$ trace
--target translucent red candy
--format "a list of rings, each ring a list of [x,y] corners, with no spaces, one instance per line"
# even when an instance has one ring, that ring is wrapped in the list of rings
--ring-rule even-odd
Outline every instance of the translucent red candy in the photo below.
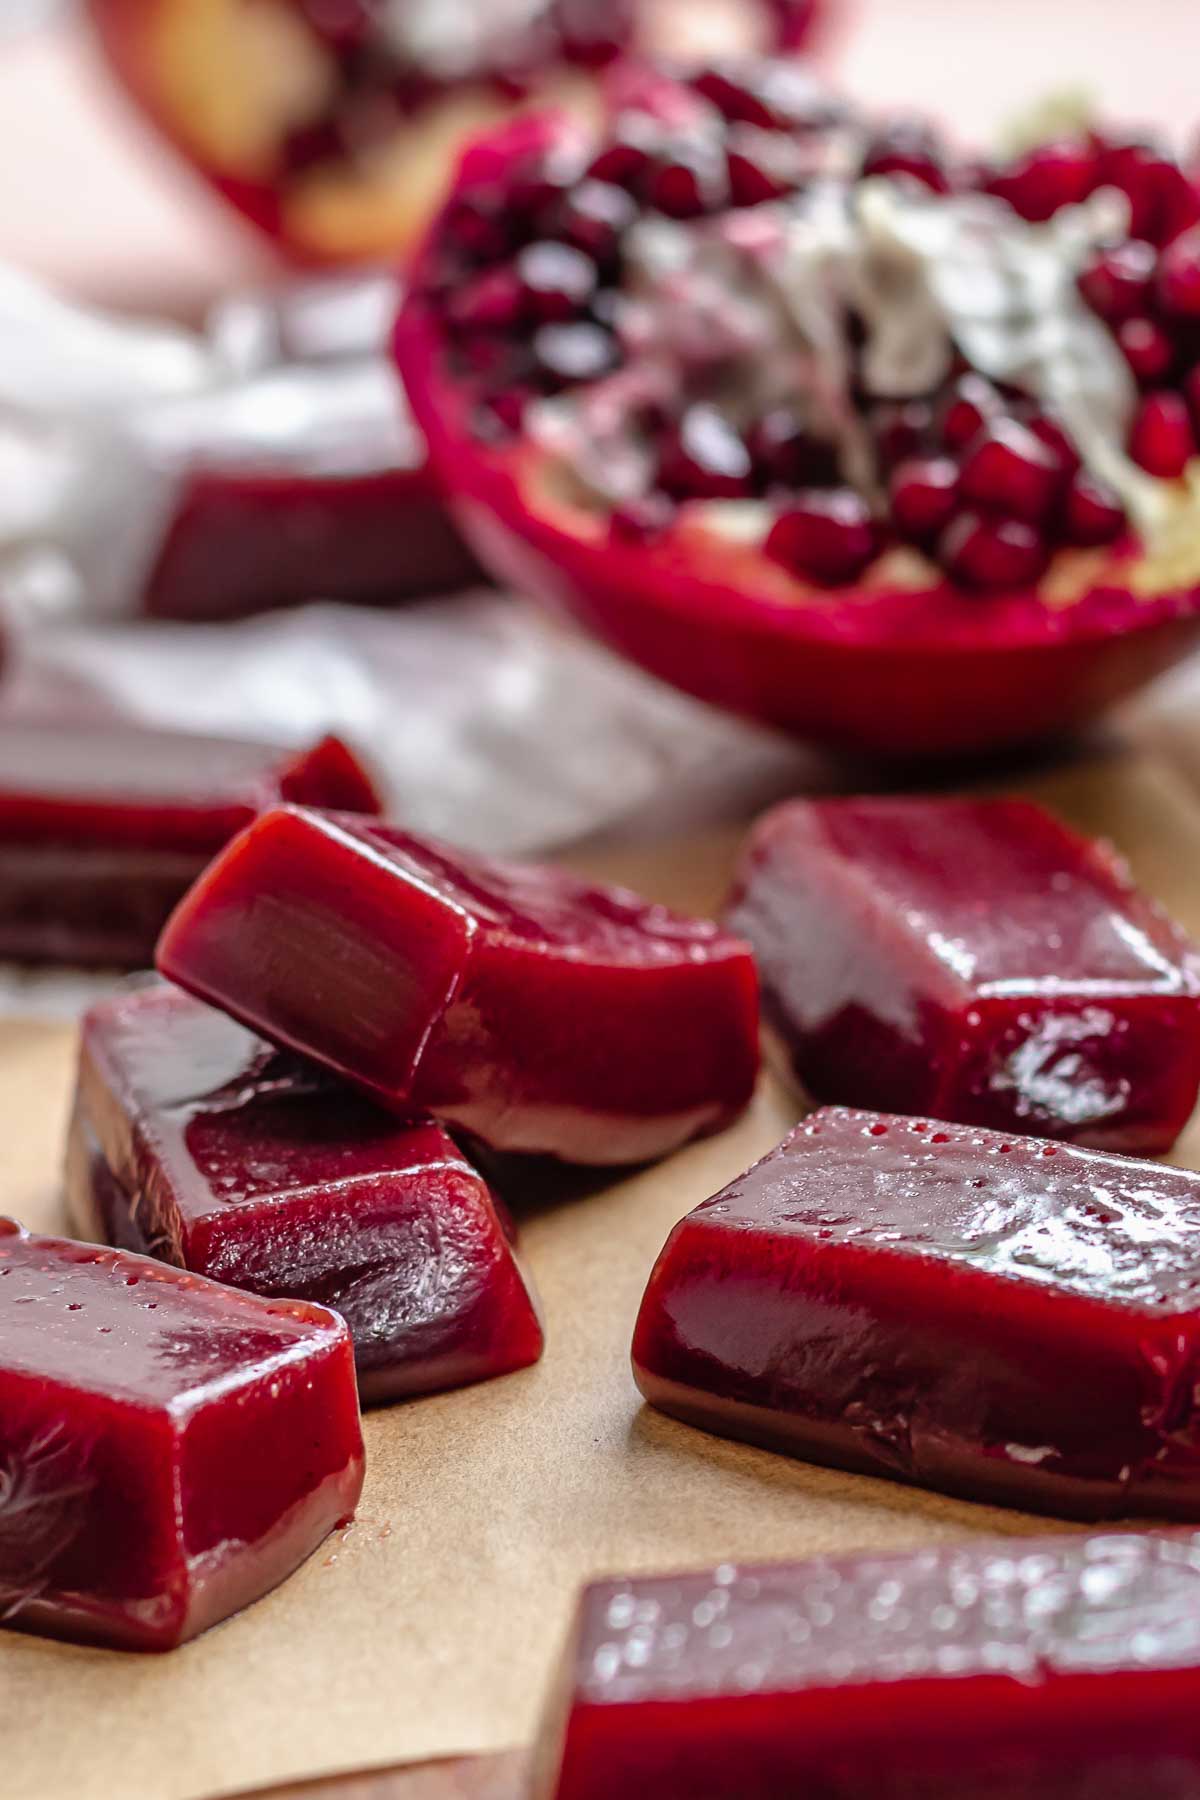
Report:
[[[973,1498],[1088,1519],[1138,1514],[1200,1521],[1200,1174],[963,1126],[824,1108],[753,1169],[688,1215],[673,1233],[651,1277],[637,1325],[632,1354],[638,1383],[650,1403],[693,1424],[820,1462],[933,1487]]]
[[[426,1109],[497,1150],[549,1154],[579,1164],[621,1164],[665,1154],[695,1135],[719,1129],[740,1112],[752,1093],[758,1066],[757,986],[747,946],[712,923],[676,915],[623,889],[592,886],[558,869],[486,861],[353,817],[283,807],[264,816],[213,863],[173,916],[159,945],[159,966],[169,977],[279,1044],[307,1054],[396,1109]]]
[[[262,1595],[290,1574],[357,1505],[362,1482],[363,1454],[350,1341],[343,1321],[321,1307],[264,1301],[138,1256],[27,1234],[6,1219],[0,1229],[0,1614],[8,1625],[57,1636],[132,1648],[164,1650],[183,1642]]]
[[[302,753],[269,745],[172,733],[110,722],[87,726],[56,722],[0,726],[0,958],[135,967],[150,964],[156,938],[172,908],[218,849],[264,808],[288,799],[374,813],[380,805],[370,778],[344,744],[330,736]]]
[[[768,1015],[787,1041],[799,1077],[817,1099],[1037,1133],[1110,1149],[1147,1154],[1169,1149],[1192,1112],[1200,1083],[1200,961],[1191,943],[1133,883],[1126,868],[1108,847],[1081,838],[1028,802],[865,798],[841,801],[787,803],[765,816],[750,839],[729,910],[730,923],[756,950]]]
[[[342,1084],[282,1053],[179,991],[161,987],[94,1006],[84,1021],[77,1100],[68,1164],[69,1195],[79,1231],[264,1295],[293,1297],[335,1308],[352,1334],[363,1400],[378,1401],[449,1388],[509,1372],[538,1360],[544,1343],[537,1311],[491,1191],[444,1131],[429,1119],[400,1122]]]
[[[974,1542],[923,1551],[606,1581],[584,1591],[560,1684],[544,1726],[534,1800],[609,1800],[621,1794],[672,1800],[954,1800],[1187,1800],[1200,1781],[1200,1538],[1180,1533]]]

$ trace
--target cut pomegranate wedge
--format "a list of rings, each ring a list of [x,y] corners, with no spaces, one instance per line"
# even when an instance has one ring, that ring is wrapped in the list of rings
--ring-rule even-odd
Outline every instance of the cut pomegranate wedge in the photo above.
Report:
[[[142,1257],[26,1233],[5,1219],[0,1222],[0,1468],[0,1614],[7,1625],[60,1637],[146,1650],[169,1650],[253,1601],[290,1574],[357,1505],[363,1477],[363,1450],[349,1336],[342,1321],[325,1309],[293,1302],[272,1304]]]
[[[739,1114],[751,1097],[758,1066],[757,985],[752,955],[743,943],[710,922],[676,915],[623,889],[591,886],[557,869],[484,860],[349,816],[283,807],[265,815],[212,864],[172,917],[157,948],[161,972],[280,1045],[308,1055],[398,1111],[427,1110],[496,1150],[550,1155],[575,1164],[616,1165],[662,1156],[696,1135],[718,1130]]]
[[[1134,1514],[1200,1520],[1200,1175],[1150,1163],[948,1124],[832,1108],[817,1112],[753,1169],[690,1214],[674,1231],[650,1279],[633,1339],[634,1374],[647,1401],[689,1423],[823,1463],[932,1487],[970,1498],[1085,1519]]]
[[[607,123],[590,131],[563,117],[521,122],[474,145],[420,255],[397,335],[398,363],[435,464],[481,557],[499,577],[568,610],[630,657],[698,696],[836,746],[941,754],[1008,744],[1076,725],[1163,669],[1195,641],[1200,613],[1200,471],[1190,388],[1200,402],[1200,335],[1185,310],[1200,198],[1178,166],[1156,151],[1097,135],[1043,148],[1000,170],[956,159],[926,131],[875,128],[834,104],[786,64],[772,63],[690,81],[614,79]]]
[[[0,728],[0,956],[27,962],[57,961],[91,966],[146,967],[152,960],[156,938],[171,910],[217,850],[258,813],[282,800],[334,805],[353,811],[377,812],[380,801],[364,769],[341,740],[329,736],[306,752],[111,723],[83,727],[64,722],[8,725]]]
[[[1188,1800],[1200,1782],[1200,1542],[1192,1534],[1166,1533],[992,1541],[917,1551],[612,1580],[585,1589],[541,1738],[533,1800],[607,1800],[620,1794],[679,1800],[976,1800]]]
[[[785,1040],[802,1083],[819,1100],[1050,1136],[1105,1149],[1148,1155],[1168,1151],[1190,1117],[1200,1088],[1200,953],[1135,884],[1112,848],[1082,839],[1029,802],[865,798],[783,804],[758,823],[743,856],[728,921],[756,950],[767,1012]]]
[[[134,423],[137,438],[156,471],[165,469],[175,485],[175,499],[163,541],[144,585],[143,608],[151,616],[191,620],[225,619],[315,599],[378,605],[450,591],[480,579],[478,567],[451,523],[419,434],[398,392],[387,354],[387,339],[402,288],[384,274],[355,272],[225,301],[211,320],[209,337],[219,355],[243,370],[241,378],[142,410]]]
[[[442,1129],[426,1118],[401,1123],[320,1071],[284,1054],[177,990],[164,986],[99,1004],[84,1019],[75,1115],[68,1152],[68,1196],[80,1234],[148,1254],[263,1296],[301,1299],[336,1309],[351,1330],[362,1400],[374,1402],[457,1387],[527,1366],[540,1358],[544,1342],[536,1308],[490,1188]]]
[[[808,41],[829,0],[566,0],[246,0],[87,0],[101,45],[134,100],[215,188],[299,260],[327,262],[402,253],[409,249],[443,194],[456,156],[469,137],[533,105],[562,102],[585,115],[595,110],[599,71],[628,54],[701,61],[794,48]]]

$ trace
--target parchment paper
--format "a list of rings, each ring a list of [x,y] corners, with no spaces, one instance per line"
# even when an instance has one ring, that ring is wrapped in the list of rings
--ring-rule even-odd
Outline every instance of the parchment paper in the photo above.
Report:
[[[600,1573],[928,1542],[987,1532],[1026,1533],[1068,1528],[812,1467],[704,1436],[643,1409],[627,1370],[632,1321],[650,1265],[675,1219],[771,1146],[800,1113],[800,1098],[768,1076],[750,1113],[731,1131],[618,1184],[570,1198],[526,1191],[525,1247],[545,1304],[550,1344],[542,1366],[496,1383],[375,1413],[365,1421],[370,1472],[359,1519],[278,1592],[192,1646],[161,1659],[87,1650],[0,1632],[0,1792],[6,1800],[187,1800],[302,1774],[511,1745],[529,1738],[578,1583]],[[1132,859],[1143,882],[1200,932],[1200,806],[1183,777],[1154,759],[1115,752],[1023,784],[1090,831],[1107,831]],[[8,1023],[0,1027],[0,1205],[38,1228],[59,1225],[56,1170],[74,1049],[69,1028]],[[700,908],[718,902],[739,832],[734,829],[684,842],[574,858],[606,875],[631,879],[666,900]],[[1200,1135],[1194,1127],[1179,1156],[1200,1161]]]

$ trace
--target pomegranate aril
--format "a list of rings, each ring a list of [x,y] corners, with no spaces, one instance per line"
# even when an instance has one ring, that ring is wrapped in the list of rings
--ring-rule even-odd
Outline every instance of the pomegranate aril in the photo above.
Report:
[[[653,165],[660,144],[661,130],[653,121],[638,113],[626,113],[619,117],[609,140],[594,158],[587,171],[589,177],[601,183],[616,185],[636,194]]]
[[[531,389],[519,386],[501,390],[486,397],[483,403],[486,418],[487,414],[507,432],[514,433],[519,431],[527,405],[537,397]]]
[[[677,145],[647,177],[645,191],[647,204],[671,218],[682,220],[700,217],[717,210],[729,201],[729,181],[723,144],[698,140]]]
[[[905,175],[937,193],[948,193],[951,186],[940,141],[928,127],[919,122],[897,122],[872,140],[866,148],[861,167],[863,177]]]
[[[806,165],[802,151],[794,139],[748,126],[734,126],[729,133],[726,169],[731,202],[736,206],[751,206],[774,200],[794,191],[804,180]]]
[[[795,488],[826,486],[838,482],[840,473],[837,452],[833,444],[810,434],[796,414],[785,408],[778,408],[767,414],[752,427],[748,435],[749,450],[755,468],[765,486],[777,485]]]
[[[1130,456],[1147,472],[1162,479],[1175,479],[1181,476],[1196,452],[1197,446],[1187,402],[1181,395],[1171,391],[1162,391],[1149,395],[1143,400],[1132,427],[1129,444]]]
[[[1200,444],[1200,365],[1190,370],[1183,383],[1183,390],[1190,409],[1193,426],[1197,434],[1197,440]]]
[[[959,478],[959,467],[949,457],[931,457],[901,462],[894,471],[890,485],[891,516],[901,535],[919,544],[927,544],[936,540],[951,518],[955,509]]]
[[[1003,410],[1001,398],[989,382],[976,374],[966,374],[956,381],[947,399],[941,421],[941,440],[946,449],[956,452],[963,451],[990,420],[997,418]]]
[[[780,58],[759,58],[704,69],[692,82],[693,90],[715,107],[729,124],[743,124],[775,132],[795,134],[833,124],[841,115],[841,108],[801,65]]]
[[[534,318],[546,322],[559,322],[575,318],[586,307],[597,285],[597,269],[592,259],[571,246],[551,241],[543,241],[527,246],[518,257],[515,266],[525,308]]]
[[[967,510],[954,519],[941,538],[938,549],[939,559],[953,580],[966,586],[983,590],[997,590],[1024,586],[1040,577],[1048,559],[1047,546],[1035,527],[1023,520],[1001,518]]]
[[[1098,185],[1114,186],[1126,195],[1130,203],[1130,234],[1160,245],[1194,221],[1194,213],[1189,218],[1189,185],[1176,164],[1157,147],[1145,142],[1105,145],[1100,156]]]
[[[1075,546],[1092,547],[1110,543],[1123,533],[1126,523],[1125,514],[1119,498],[1115,492],[1082,469],[1074,478],[1068,488],[1062,513],[1062,529],[1067,542]]]
[[[1013,420],[1001,418],[988,425],[973,443],[963,463],[961,473],[961,491],[966,499],[1005,515],[1034,522],[1043,519],[1051,509],[1067,472],[1061,465],[1058,456],[1031,431]]]
[[[1081,465],[1081,458],[1071,438],[1063,426],[1051,415],[1032,410],[1020,419],[1026,428],[1054,457],[1063,475],[1068,476],[1074,474]]]
[[[472,329],[501,329],[515,323],[521,314],[524,295],[521,281],[512,268],[503,267],[487,271],[452,292],[446,306],[447,316],[455,325]]]
[[[1032,223],[1046,222],[1063,206],[1080,203],[1089,196],[1096,184],[1099,166],[1097,154],[1091,146],[1079,140],[1063,140],[1048,143],[1033,150],[994,177],[988,191],[1008,202],[1021,217]]]
[[[753,466],[747,444],[723,415],[713,407],[697,404],[688,409],[675,430],[668,434],[661,453],[659,481],[664,491],[675,498],[717,499],[747,497],[752,491]]]
[[[1079,275],[1078,282],[1081,293],[1095,312],[1110,325],[1145,312],[1152,301],[1158,258],[1154,245],[1135,238],[1098,252]]]
[[[454,249],[479,262],[493,262],[505,256],[512,245],[510,229],[495,198],[462,196],[451,203],[444,225],[445,236]]]
[[[1200,229],[1194,228],[1176,239],[1163,253],[1160,264],[1157,290],[1160,307],[1168,314],[1193,319],[1200,317]]]
[[[860,576],[875,557],[879,548],[875,525],[865,501],[850,488],[814,490],[801,494],[795,506],[777,519],[766,541],[766,553],[798,575],[826,585],[843,585]]]
[[[1117,328],[1117,341],[1136,379],[1143,385],[1154,385],[1166,379],[1175,359],[1175,348],[1167,332],[1153,320],[1139,317],[1127,320]]]
[[[611,333],[595,323],[581,322],[543,325],[535,334],[532,347],[537,368],[556,382],[573,383],[593,381],[612,371],[619,361],[618,347]]]
[[[880,463],[886,472],[928,448],[933,435],[934,421],[933,408],[921,400],[904,403],[888,403],[875,408],[870,420]]]
[[[558,228],[565,241],[603,266],[609,266],[616,259],[622,234],[632,224],[637,212],[636,202],[626,190],[611,183],[588,180],[581,183],[563,205],[558,220]]]

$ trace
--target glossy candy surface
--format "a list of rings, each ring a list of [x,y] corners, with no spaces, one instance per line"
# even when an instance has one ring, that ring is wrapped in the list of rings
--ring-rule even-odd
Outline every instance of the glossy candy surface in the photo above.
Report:
[[[177,909],[158,947],[159,967],[169,977],[276,1042],[313,1057],[396,1109],[427,1109],[498,1150],[549,1154],[574,1163],[621,1164],[660,1155],[733,1119],[750,1098],[758,1066],[756,979],[747,947],[711,922],[675,915],[622,889],[593,887],[557,869],[486,861],[356,818],[283,807],[262,817],[216,861]]]
[[[358,1504],[363,1458],[350,1341],[343,1322],[323,1308],[263,1301],[138,1256],[25,1233],[9,1220],[0,1223],[0,1582],[6,1624],[53,1635],[139,1649],[170,1649],[254,1600],[289,1575]]]
[[[942,1489],[970,1498],[1087,1519],[1136,1514],[1200,1520],[1200,1175],[1125,1158],[959,1126],[831,1108],[815,1113],[772,1153],[678,1225],[652,1274],[636,1328],[632,1357],[638,1384],[648,1401],[687,1422],[816,1461]]]
[[[729,911],[731,925],[753,945],[763,979],[765,1009],[787,1043],[798,1076],[816,1099],[1028,1132],[1126,1152],[1153,1154],[1170,1148],[1193,1110],[1200,1081],[1200,957],[1185,937],[1133,883],[1126,867],[1107,846],[1081,839],[1031,802],[865,798],[839,801],[785,803],[760,820],[745,851]]]
[[[1192,1534],[1157,1534],[978,1542],[916,1552],[617,1580],[584,1590],[557,1697],[545,1722],[535,1800],[605,1800],[622,1793],[683,1800],[1027,1800],[1191,1800],[1200,1787],[1200,1542]]]
[[[261,810],[285,799],[374,813],[380,803],[368,777],[346,746],[331,736],[302,753],[268,745],[198,737],[112,723],[82,726],[65,723],[9,724],[0,729],[0,956],[19,960],[141,967],[151,962],[156,937],[172,908],[218,849]]]
[[[274,1048],[178,990],[163,987],[100,1003],[85,1018],[74,1124],[68,1156],[68,1190],[77,1230],[267,1296],[301,1299],[334,1308],[352,1333],[363,1400],[376,1401],[455,1387],[536,1362],[544,1343],[537,1312],[489,1187],[442,1129],[426,1118],[402,1123],[324,1073]]]

